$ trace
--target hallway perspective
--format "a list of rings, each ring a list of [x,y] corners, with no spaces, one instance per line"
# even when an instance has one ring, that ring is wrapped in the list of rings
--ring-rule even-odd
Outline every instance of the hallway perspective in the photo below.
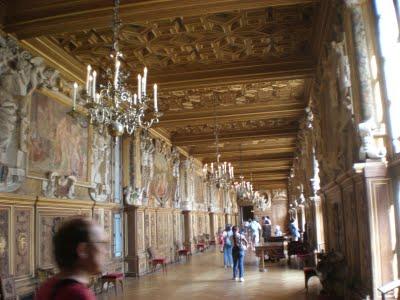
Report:
[[[98,294],[98,300],[115,299],[139,299],[143,300],[150,299],[154,300],[161,299],[229,299],[258,299],[279,300],[294,299],[298,300],[309,299],[316,299],[311,296],[317,287],[316,278],[310,279],[310,294],[308,299],[304,287],[304,276],[302,271],[288,268],[285,261],[269,265],[265,273],[259,272],[256,258],[253,253],[246,255],[245,270],[245,282],[241,283],[232,280],[232,270],[223,268],[222,256],[219,252],[212,250],[207,253],[193,256],[189,263],[184,262],[168,266],[168,272],[165,276],[161,271],[138,278],[126,278],[124,294],[118,286],[118,296],[115,298],[114,287],[110,288],[108,293]]]

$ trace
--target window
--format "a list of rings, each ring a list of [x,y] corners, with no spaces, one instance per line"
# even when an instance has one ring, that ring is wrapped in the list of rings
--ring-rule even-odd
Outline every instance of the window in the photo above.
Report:
[[[121,257],[122,255],[122,233],[121,214],[117,213],[118,214],[114,214],[114,256],[117,257]]]
[[[396,13],[396,9],[399,10],[399,0],[375,0],[375,5],[378,22],[378,35],[383,65],[383,69],[387,98],[389,105],[390,126],[391,128],[394,149],[396,153],[400,153],[400,120],[399,116],[400,112],[400,86],[399,82],[400,72],[400,44],[399,25]]]

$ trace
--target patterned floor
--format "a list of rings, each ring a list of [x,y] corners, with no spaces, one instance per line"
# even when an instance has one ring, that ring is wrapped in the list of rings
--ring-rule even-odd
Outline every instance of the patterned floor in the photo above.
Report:
[[[265,299],[274,300],[293,299],[297,300],[310,299],[316,299],[315,295],[319,286],[316,278],[310,280],[310,291],[307,296],[304,286],[304,276],[302,271],[288,268],[285,263],[268,265],[267,272],[263,273],[259,272],[256,258],[251,254],[246,256],[245,271],[245,283],[231,281],[232,274],[231,269],[225,270],[222,266],[222,255],[216,251],[211,250],[207,253],[194,255],[189,263],[180,263],[168,266],[168,275],[163,275],[161,271],[138,278],[127,278],[125,282],[125,289],[123,294],[118,288],[118,295],[114,296],[114,289],[110,288],[110,292],[99,295],[98,299],[104,300],[109,299],[150,299],[154,300],[163,299],[202,299],[206,300],[227,298],[236,299]]]

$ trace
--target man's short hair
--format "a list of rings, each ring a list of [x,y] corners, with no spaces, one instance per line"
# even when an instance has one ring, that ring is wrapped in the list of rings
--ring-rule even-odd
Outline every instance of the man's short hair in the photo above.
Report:
[[[90,220],[83,218],[74,218],[64,222],[56,233],[53,238],[54,251],[55,259],[57,264],[60,269],[67,269],[75,267],[75,265],[78,259],[77,250],[78,245],[81,243],[90,242],[91,229],[93,224]]]

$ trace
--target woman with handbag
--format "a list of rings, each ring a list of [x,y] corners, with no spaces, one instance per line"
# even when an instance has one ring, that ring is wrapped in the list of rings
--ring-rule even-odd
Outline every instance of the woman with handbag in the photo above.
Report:
[[[233,265],[233,280],[244,282],[244,264],[245,252],[247,248],[248,242],[243,234],[239,233],[238,228],[237,226],[233,226],[232,231],[233,232],[232,237],[232,241],[233,249],[232,247]]]

